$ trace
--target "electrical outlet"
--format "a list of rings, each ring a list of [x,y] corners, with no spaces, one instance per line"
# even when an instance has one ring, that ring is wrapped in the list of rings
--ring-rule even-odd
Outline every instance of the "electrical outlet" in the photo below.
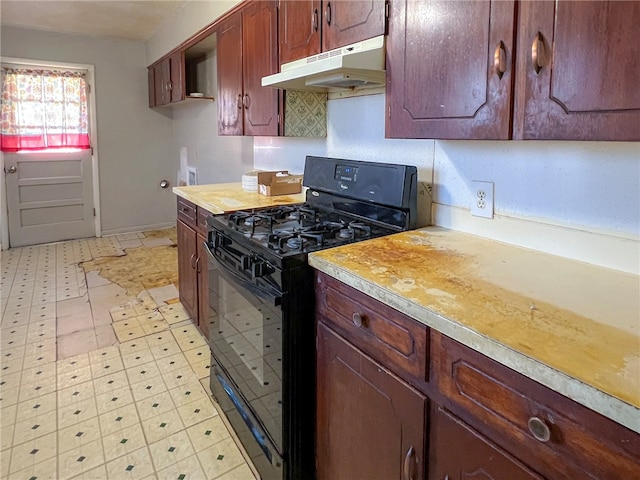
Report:
[[[488,218],[493,218],[494,200],[494,185],[492,182],[476,181],[472,181],[471,215]]]

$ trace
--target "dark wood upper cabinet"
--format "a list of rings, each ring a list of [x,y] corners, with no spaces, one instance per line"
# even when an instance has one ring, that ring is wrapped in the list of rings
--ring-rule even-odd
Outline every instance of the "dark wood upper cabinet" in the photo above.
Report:
[[[387,47],[387,101],[386,136],[393,138],[476,139],[533,139],[635,141],[640,139],[640,42],[636,41],[640,19],[640,2],[572,1],[511,1],[456,1],[401,0],[392,2]]]
[[[261,86],[262,77],[278,72],[278,52],[277,33],[278,17],[276,1],[258,1],[252,3],[242,12],[243,24],[243,80],[244,92],[243,105],[245,118],[244,123],[244,135],[278,135],[279,130],[278,115],[278,89]]]
[[[279,98],[277,89],[261,86],[262,77],[278,72],[277,17],[276,1],[250,1],[246,7],[223,22],[218,29],[217,49],[218,53],[218,134],[223,135],[278,135],[279,130],[278,105]]]
[[[318,402],[317,409],[317,480],[364,479],[424,479],[424,463],[426,412],[427,401],[426,397],[392,374],[323,324],[318,323],[317,356],[318,361],[317,382]]]
[[[387,99],[386,136],[391,138],[492,139],[508,139],[510,135],[510,115],[512,92],[515,1],[442,1],[402,0],[392,2],[387,47]]]
[[[243,135],[243,120],[242,97],[243,92],[242,75],[242,18],[239,13],[229,18],[220,25],[217,31],[217,51],[218,109],[218,134],[223,135]]]
[[[179,51],[173,54],[169,57],[170,65],[170,72],[169,76],[170,80],[170,102],[174,103],[184,99],[185,87],[185,73],[184,52]]]
[[[155,91],[155,69],[152,67],[148,67],[148,99],[149,107],[151,108],[156,106]]]
[[[280,1],[279,23],[280,64],[286,63],[380,35],[386,34],[386,0],[305,0]]]
[[[178,51],[149,67],[148,71],[149,89],[149,106],[152,107],[165,105],[183,100],[185,87],[184,70],[184,52]]]
[[[529,1],[520,3],[517,62],[518,75],[516,91],[514,138],[527,139],[616,140],[631,141],[640,140],[640,11],[640,2],[612,1]]]
[[[280,64],[286,63],[320,53],[321,43],[320,16],[321,12],[321,0],[292,0],[280,2],[279,19],[279,60]]]
[[[323,2],[322,41],[323,52],[386,33],[386,0],[336,0]]]

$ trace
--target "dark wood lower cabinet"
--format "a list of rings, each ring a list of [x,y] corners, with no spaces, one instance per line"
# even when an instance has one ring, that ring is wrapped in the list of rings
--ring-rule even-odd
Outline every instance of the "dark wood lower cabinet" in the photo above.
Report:
[[[317,356],[317,480],[613,480],[640,479],[640,435],[509,368],[322,273],[316,275]]]
[[[178,281],[179,299],[193,321],[204,335],[208,338],[209,326],[208,271],[208,254],[205,245],[207,232],[206,219],[209,212],[182,198],[178,198],[177,227],[178,257]]]
[[[470,479],[487,480],[543,480],[542,476],[538,475],[506,452],[446,410],[434,404],[430,415],[429,444],[431,446],[428,464],[428,478],[436,480],[466,480]]]
[[[347,342],[321,322],[318,326],[318,387],[317,480],[348,480],[423,479],[425,436],[427,398]]]
[[[197,287],[197,276],[195,266],[197,255],[196,249],[197,245],[196,241],[197,237],[196,232],[182,221],[178,219],[177,224],[178,255],[179,300],[193,319],[197,319],[197,296],[198,292]]]

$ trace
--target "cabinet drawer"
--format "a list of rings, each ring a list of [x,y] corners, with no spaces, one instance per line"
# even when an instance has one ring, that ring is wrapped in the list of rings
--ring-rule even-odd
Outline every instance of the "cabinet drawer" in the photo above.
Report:
[[[196,205],[189,201],[181,197],[178,197],[177,204],[177,215],[178,219],[183,221],[187,225],[195,229],[197,224],[197,210]]]
[[[320,321],[327,323],[351,343],[402,378],[417,386],[424,385],[428,380],[427,364],[429,343],[429,328],[372,298],[324,274],[318,272],[316,278],[316,306]]]
[[[432,336],[432,351],[435,367],[434,376],[451,409],[525,463],[549,478],[574,478],[595,479],[640,478],[640,435],[459,343],[433,331]]]
[[[198,206],[197,209],[197,225],[196,225],[198,232],[206,237],[208,228],[207,219],[211,214],[210,212],[203,208]]]

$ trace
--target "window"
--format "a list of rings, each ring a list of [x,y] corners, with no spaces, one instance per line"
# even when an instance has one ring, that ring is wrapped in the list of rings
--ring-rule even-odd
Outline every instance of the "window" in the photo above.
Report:
[[[0,138],[2,151],[10,152],[27,151],[38,151],[56,149],[85,149],[90,148],[87,99],[85,73],[72,71],[2,68],[2,89]]]

